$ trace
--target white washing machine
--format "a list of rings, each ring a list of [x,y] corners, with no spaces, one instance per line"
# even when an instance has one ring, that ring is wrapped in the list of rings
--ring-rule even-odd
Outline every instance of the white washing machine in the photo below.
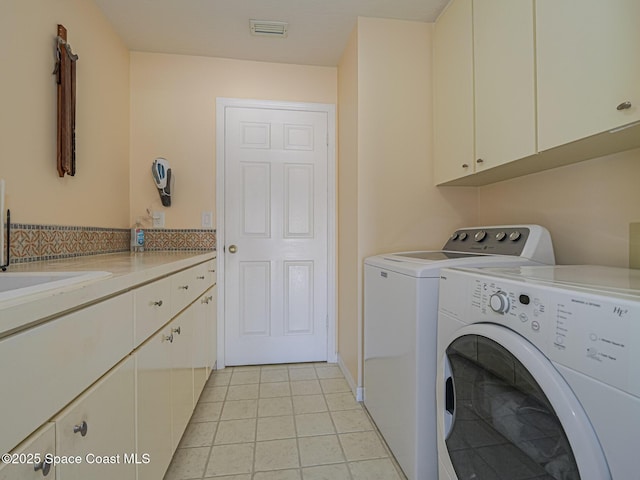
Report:
[[[437,474],[437,461],[435,412],[436,337],[437,307],[440,268],[457,266],[500,266],[530,264],[554,264],[554,254],[548,230],[536,225],[467,228],[456,231],[439,251],[404,252],[370,257],[365,260],[364,304],[364,402],[366,407],[409,480],[434,480]]]
[[[500,479],[573,480],[636,480],[640,478],[639,438],[640,416],[640,271],[618,268],[583,266],[527,267],[447,270],[441,272],[438,330],[437,420],[440,480],[496,480]]]

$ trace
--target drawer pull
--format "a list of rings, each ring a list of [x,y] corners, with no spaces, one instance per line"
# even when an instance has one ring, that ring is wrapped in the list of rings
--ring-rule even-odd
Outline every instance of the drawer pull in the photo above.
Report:
[[[213,300],[213,296],[207,296],[202,299],[201,303],[206,304],[208,304]]]
[[[45,460],[44,459],[41,463],[34,464],[34,471],[42,471],[42,475],[46,477],[49,473],[51,468],[51,463]]]
[[[629,109],[632,107],[632,103],[630,101],[626,101],[621,103],[616,107],[618,111]]]
[[[159,301],[153,301],[151,302],[151,306],[156,306],[161,307],[163,305],[163,301],[161,300],[157,300]]]
[[[188,290],[189,286],[190,285],[182,285],[184,286],[179,286],[178,289]]]
[[[207,277],[203,276],[197,276],[196,279],[201,280],[203,280]]]
[[[469,167],[469,165],[465,163],[463,165],[462,163],[462,168],[466,168],[465,169]]]
[[[163,342],[167,341],[171,343],[174,341],[173,333],[170,335],[164,335],[162,336],[162,340]]]
[[[214,273],[217,271],[215,269],[211,269],[207,271],[210,273]]]
[[[171,329],[172,333],[175,333],[179,335],[181,334],[181,327],[177,327],[179,328],[173,328]]]
[[[74,434],[75,433],[80,433],[82,437],[86,436],[87,434],[88,429],[88,425],[85,420],[79,425],[75,425],[73,429]]]

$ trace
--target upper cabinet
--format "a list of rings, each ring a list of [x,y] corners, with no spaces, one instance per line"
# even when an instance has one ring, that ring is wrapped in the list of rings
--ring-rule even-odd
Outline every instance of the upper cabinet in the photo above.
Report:
[[[473,102],[473,47],[472,24],[472,0],[458,0],[449,5],[435,25],[434,52],[434,110],[436,119],[434,126],[434,153],[436,160],[434,174],[436,183],[440,183],[469,174],[473,172],[474,145]]]
[[[533,0],[473,0],[474,83],[475,87],[475,154],[476,172],[536,153],[534,28],[533,9]]]
[[[640,146],[640,57],[637,53],[640,37],[636,22],[640,17],[640,1],[631,0],[453,0],[435,24],[434,34],[434,178],[437,185],[482,185]]]
[[[621,127],[640,120],[640,57],[638,49],[640,45],[640,2],[636,0],[536,0],[538,111],[538,150],[542,151],[596,134]]]
[[[518,1],[508,0],[457,0],[451,3],[435,25],[434,57],[435,93],[435,179],[438,184],[486,170],[509,161],[536,153],[535,120],[535,77],[533,0]]]

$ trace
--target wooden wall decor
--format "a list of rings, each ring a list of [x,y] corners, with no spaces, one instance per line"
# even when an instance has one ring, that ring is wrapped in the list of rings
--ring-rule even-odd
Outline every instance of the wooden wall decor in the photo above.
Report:
[[[56,43],[56,66],[54,72],[57,84],[57,168],[59,176],[64,177],[65,173],[74,177],[76,170],[75,145],[75,113],[76,91],[76,63],[78,56],[73,54],[70,46],[67,42],[67,29],[62,25],[58,25]]]

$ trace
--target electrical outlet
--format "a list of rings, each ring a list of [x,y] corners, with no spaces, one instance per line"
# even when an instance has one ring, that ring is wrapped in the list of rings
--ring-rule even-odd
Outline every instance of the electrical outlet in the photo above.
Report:
[[[152,212],[152,217],[153,221],[152,224],[153,228],[164,228],[165,224],[165,213],[160,211],[155,211],[157,212]]]
[[[213,226],[212,220],[213,216],[212,212],[210,211],[203,211],[201,215],[201,224],[202,228],[212,228]]]

